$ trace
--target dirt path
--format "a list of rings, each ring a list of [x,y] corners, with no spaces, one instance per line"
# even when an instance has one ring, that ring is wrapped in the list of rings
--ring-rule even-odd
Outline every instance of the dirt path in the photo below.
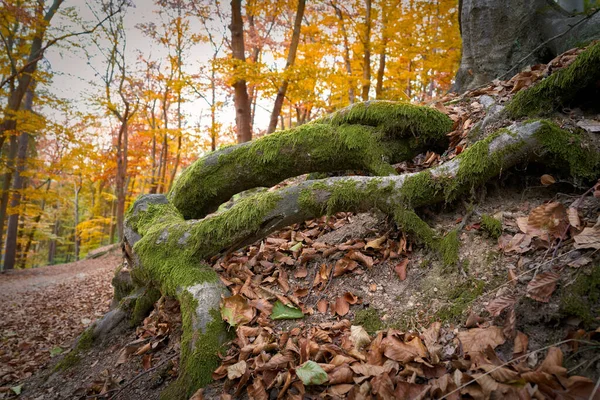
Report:
[[[0,276],[0,387],[11,386],[28,377],[36,370],[47,363],[52,357],[69,348],[71,342],[84,328],[107,311],[112,297],[112,288],[110,284],[114,270],[120,262],[120,251],[116,250],[95,259],[87,259],[71,263],[26,270],[10,271]]]

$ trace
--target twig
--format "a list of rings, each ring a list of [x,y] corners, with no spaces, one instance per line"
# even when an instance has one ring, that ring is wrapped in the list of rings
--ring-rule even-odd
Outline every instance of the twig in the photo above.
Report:
[[[448,398],[449,396],[474,383],[484,376],[490,375],[492,373],[510,364],[520,360],[525,359],[530,356],[541,351],[543,351],[553,347],[559,346],[571,342],[588,342],[577,339],[567,339],[541,348],[530,352],[497,366],[475,378],[460,386],[454,390],[446,394],[439,399],[442,400]],[[592,400],[595,392],[598,388],[598,383],[596,387],[592,393],[592,397],[589,399]]]
[[[179,355],[179,353],[175,353],[164,360],[155,366],[147,370],[143,371],[137,375],[120,388],[113,396],[111,396],[109,400],[112,400],[116,398],[122,392],[128,387],[141,377],[144,375],[149,373],[155,370]]]

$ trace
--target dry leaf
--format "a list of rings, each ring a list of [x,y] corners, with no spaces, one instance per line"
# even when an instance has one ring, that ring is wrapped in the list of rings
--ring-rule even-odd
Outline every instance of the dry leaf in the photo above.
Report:
[[[369,285],[369,291],[373,292],[377,291],[377,284],[373,283]]]
[[[417,358],[425,358],[427,355],[427,350],[420,338],[416,337],[409,342],[405,343],[393,337],[388,336],[383,340],[382,345],[385,356],[393,360],[405,363],[413,361]]]
[[[587,227],[583,229],[584,230],[573,238],[575,242],[574,247],[577,249],[586,249],[590,248],[595,249],[600,249],[600,229],[593,227]]]
[[[496,317],[500,315],[504,309],[514,306],[516,299],[514,296],[508,295],[506,296],[501,296],[494,299],[486,306],[486,310],[489,312],[492,317]]]
[[[304,266],[300,266],[302,267],[297,268],[294,273],[294,277],[299,279],[307,277],[308,273],[308,271],[306,267]]]
[[[363,253],[357,250],[352,250],[348,253],[347,257],[360,263],[370,269],[372,268],[374,263],[372,258],[363,254]]]
[[[317,306],[317,310],[322,313],[326,313],[329,303],[326,299],[322,299],[318,301]]]
[[[349,292],[346,292],[343,297],[344,297],[345,301],[351,305],[357,304],[359,302],[359,298],[355,295]]]
[[[365,249],[374,249],[378,250],[382,248],[382,244],[387,240],[387,235],[385,235],[378,238],[372,240],[366,243]]]
[[[350,336],[354,344],[355,349],[359,350],[366,346],[370,344],[371,340],[369,335],[366,331],[362,326],[357,326],[353,325],[351,328],[351,332]]]
[[[543,174],[545,175],[542,175],[540,180],[542,185],[547,186],[557,183],[556,182],[555,178],[548,174]]]
[[[232,365],[227,368],[227,376],[229,380],[233,380],[238,378],[244,375],[246,371],[247,367],[246,361],[242,360],[237,363]]]
[[[247,300],[240,295],[236,295],[224,298],[221,300],[221,317],[232,326],[236,326],[250,322],[254,316],[254,308],[250,306]]]
[[[550,298],[556,287],[556,284],[559,278],[559,275],[553,272],[545,272],[537,275],[531,280],[527,286],[527,296],[535,300],[542,302],[549,302]]]
[[[505,342],[501,327],[492,326],[488,328],[474,328],[467,331],[459,332],[457,336],[461,343],[466,354],[471,354],[477,352],[483,352],[489,345],[493,349]]]
[[[532,236],[538,236],[544,240],[549,241],[551,237],[560,238],[567,225],[567,213],[563,204],[556,202],[552,202],[541,205],[532,210],[528,218],[526,233]]]
[[[203,395],[204,389],[202,388],[200,388],[191,396],[189,400],[204,400],[204,396]]]
[[[581,229],[581,221],[579,216],[578,209],[574,207],[569,207],[567,211],[568,219],[570,225],[577,229]]]
[[[349,311],[350,307],[349,303],[346,301],[344,297],[338,297],[335,302],[335,306],[334,310],[338,315],[342,316],[346,315]]]
[[[399,262],[394,268],[394,270],[398,276],[401,281],[403,281],[406,279],[407,273],[406,271],[409,260],[406,258]]]
[[[522,332],[519,331],[518,330],[514,340],[513,355],[515,357],[525,354],[527,352],[528,344],[528,336]]]

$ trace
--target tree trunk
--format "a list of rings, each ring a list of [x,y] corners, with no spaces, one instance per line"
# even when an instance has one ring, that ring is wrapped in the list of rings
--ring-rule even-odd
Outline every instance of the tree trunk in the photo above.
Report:
[[[547,62],[559,54],[581,43],[600,37],[600,13],[595,14],[592,18],[572,28],[578,22],[586,17],[582,15],[572,15],[553,2],[546,0],[533,0],[529,1],[511,0],[500,2],[493,0],[460,0],[460,24],[463,47],[460,67],[455,78],[454,91],[463,92],[480,86],[500,77],[507,78],[515,74],[525,66]],[[552,38],[568,31],[568,33],[549,41]]]
[[[250,103],[245,79],[237,79],[233,85],[234,89],[234,103],[236,111],[236,123],[238,143],[248,142],[252,139],[251,122],[251,114]],[[237,61],[241,65],[245,64],[245,49],[244,40],[243,21],[241,11],[241,0],[231,0],[232,14],[232,21],[230,27],[232,37],[231,46],[233,59]]]
[[[381,44],[381,48],[379,56],[379,64],[377,72],[376,85],[376,91],[375,95],[377,100],[383,99],[383,82],[385,73],[386,61],[386,57],[387,45],[389,40],[387,32],[388,16],[388,11],[386,7],[382,4],[381,17],[382,25]]]
[[[270,119],[270,122],[267,131],[267,135],[275,131],[287,89],[289,82],[286,73],[294,66],[298,45],[299,45],[301,26],[305,8],[305,0],[298,0],[298,7],[296,13],[292,36],[285,68],[284,69],[284,79],[278,91],[274,104]]]
[[[372,0],[365,0],[366,5],[365,22],[365,35],[363,40],[364,48],[363,68],[362,91],[362,101],[369,101],[369,94],[371,83],[371,67],[370,63],[371,47],[371,12]]]
[[[347,29],[345,25],[343,13],[341,9],[337,6],[333,0],[332,0],[330,4],[334,9],[339,21],[343,39],[344,55],[344,62],[348,79],[349,88],[348,91],[348,98],[350,104],[354,104],[356,95],[355,94],[354,82],[351,63],[350,54],[350,48]]]
[[[74,191],[74,249],[75,261],[79,260],[80,250],[80,236],[78,233],[78,228],[80,215],[79,208],[79,196],[81,189],[81,181],[79,182],[76,181]]]
[[[8,216],[5,251],[4,258],[4,270],[13,269],[16,262],[18,231],[18,226],[23,185],[24,181],[23,173],[26,169],[29,133],[24,131],[20,133],[18,140],[18,147],[16,157],[16,165],[12,187],[12,197],[10,201],[10,206],[13,213]],[[24,112],[31,112],[33,103],[33,90],[28,90],[24,104]]]

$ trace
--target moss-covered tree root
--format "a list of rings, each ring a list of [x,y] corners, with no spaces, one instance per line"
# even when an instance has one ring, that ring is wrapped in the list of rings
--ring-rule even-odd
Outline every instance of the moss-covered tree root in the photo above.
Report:
[[[184,171],[174,185],[168,197],[186,219],[201,218],[213,211],[237,193],[257,187],[271,187],[285,179],[307,173],[359,170],[378,176],[396,174],[390,164],[412,159],[416,155],[430,148],[445,148],[447,141],[446,134],[452,129],[452,121],[447,116],[432,108],[400,103],[377,101],[357,104],[336,113],[329,117],[292,129],[275,133],[251,142],[216,151],[197,161]]]
[[[510,117],[517,118],[551,113],[562,107],[566,107],[581,95],[584,91],[592,89],[600,79],[600,41],[592,45],[578,56],[573,63],[566,68],[558,71],[537,84],[516,94],[506,107],[506,111]]]
[[[186,398],[196,389],[210,381],[212,369],[218,365],[217,351],[228,335],[218,311],[220,297],[227,292],[213,270],[203,262],[225,250],[237,248],[260,239],[276,230],[304,220],[341,211],[366,211],[375,208],[393,216],[401,227],[427,245],[437,248],[446,264],[456,263],[458,236],[454,230],[441,239],[411,210],[419,207],[453,199],[496,176],[516,164],[532,158],[548,162],[559,162],[577,178],[593,178],[600,172],[600,157],[593,149],[598,148],[591,138],[564,130],[549,122],[542,120],[515,124],[476,143],[449,162],[419,173],[373,177],[362,176],[340,177],[309,181],[244,198],[225,211],[197,220],[186,220],[178,208],[163,195],[148,195],[138,198],[128,213],[125,228],[126,249],[131,249],[129,259],[133,266],[131,273],[134,282],[142,282],[180,300],[184,326],[180,376],[164,396],[169,399]]]

